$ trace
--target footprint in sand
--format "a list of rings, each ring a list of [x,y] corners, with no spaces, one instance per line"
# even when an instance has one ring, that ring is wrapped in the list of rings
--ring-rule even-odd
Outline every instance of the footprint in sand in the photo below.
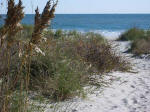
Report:
[[[128,103],[127,99],[122,99],[122,100],[125,106],[126,104],[126,107]]]
[[[142,93],[140,96],[141,99],[146,99],[146,98]]]
[[[119,107],[117,106],[112,106],[111,110],[117,109]]]
[[[133,104],[137,104],[138,102],[136,98],[131,99],[133,100]]]

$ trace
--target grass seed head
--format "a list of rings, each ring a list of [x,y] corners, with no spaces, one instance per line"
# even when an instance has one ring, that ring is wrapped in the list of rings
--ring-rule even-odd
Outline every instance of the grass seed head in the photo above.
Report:
[[[35,18],[35,21],[34,32],[32,36],[31,43],[35,44],[39,44],[37,43],[41,40],[42,36],[41,35],[44,29],[47,28],[50,22],[54,17],[55,7],[56,9],[57,3],[57,2],[53,4],[52,8],[51,5],[51,0],[49,0],[46,5],[44,9],[44,10],[40,16],[38,8],[34,11],[36,12]]]

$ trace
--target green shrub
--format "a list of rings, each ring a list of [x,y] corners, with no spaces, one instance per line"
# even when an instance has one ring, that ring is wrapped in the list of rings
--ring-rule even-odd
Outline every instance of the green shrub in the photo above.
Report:
[[[77,95],[84,95],[83,88],[86,85],[97,83],[98,82],[94,81],[91,82],[90,77],[95,74],[97,74],[104,75],[104,74],[109,72],[118,70],[121,71],[127,71],[129,68],[127,62],[121,58],[122,57],[116,55],[114,51],[113,53],[111,47],[107,42],[105,42],[101,35],[96,35],[92,34],[93,37],[90,37],[91,33],[90,34],[79,34],[78,38],[74,38],[74,34],[63,37],[63,36],[58,39],[48,39],[46,45],[50,46],[46,48],[41,46],[40,48],[43,48],[44,53],[45,51],[45,56],[41,55],[35,56],[31,63],[31,78],[30,89],[33,90],[38,91],[44,96],[51,99],[58,100],[64,100],[68,98],[70,98]],[[45,45],[44,43],[43,46]]]
[[[60,29],[56,30],[56,31],[54,35],[55,38],[59,38],[63,36],[63,31]]]
[[[146,38],[146,34],[144,30],[136,28],[132,28],[122,34],[119,38],[118,40],[125,41],[129,41],[129,40],[133,41],[139,39]]]
[[[125,41],[132,41],[131,45],[131,49],[127,50],[129,51],[135,54],[135,55],[148,54],[150,53],[150,30],[145,31],[145,30],[140,29],[136,28],[133,28],[129,30],[124,33],[120,36],[118,40]]]
[[[75,30],[67,32],[66,31],[66,36],[71,37],[77,38],[81,36],[81,33],[80,33]]]
[[[81,41],[79,46],[78,49],[78,53],[83,59],[84,60],[90,64],[94,67],[97,68],[97,69],[101,74],[109,72],[118,70],[119,71],[128,71],[129,69],[129,67],[125,59],[124,61],[121,56],[117,56],[115,52],[112,51],[112,47],[109,44],[101,42],[103,43],[99,44],[98,41],[95,41],[91,40],[91,41],[85,43],[84,41]]]
[[[31,63],[31,84],[30,89],[33,90],[40,91],[42,94],[43,95],[51,99],[60,100],[64,100],[78,94],[82,93],[82,88],[84,84],[85,80],[87,80],[88,72],[86,70],[86,65],[80,61],[77,56],[76,58],[75,55],[75,49],[73,49],[72,44],[69,42],[61,40],[53,40],[58,44],[50,44],[49,48],[45,50],[46,54],[47,55],[43,56],[40,55],[34,58]],[[86,75],[87,73],[87,76],[84,75]]]

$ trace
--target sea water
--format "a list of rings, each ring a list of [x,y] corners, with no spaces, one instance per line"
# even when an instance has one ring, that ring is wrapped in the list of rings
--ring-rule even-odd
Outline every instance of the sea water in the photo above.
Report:
[[[93,31],[92,32],[100,33],[105,36],[110,37],[115,37],[122,33],[123,32],[133,27],[141,28],[146,30],[149,29],[150,29],[150,14],[56,14],[54,20],[53,18],[52,23],[50,27],[51,28],[57,30],[55,29],[71,30],[75,30],[83,32]],[[23,24],[33,25],[34,23],[34,15],[32,14],[26,14],[24,19],[22,21]],[[1,18],[0,23],[1,24],[5,23],[4,22]],[[5,18],[5,15],[3,15],[3,18]]]

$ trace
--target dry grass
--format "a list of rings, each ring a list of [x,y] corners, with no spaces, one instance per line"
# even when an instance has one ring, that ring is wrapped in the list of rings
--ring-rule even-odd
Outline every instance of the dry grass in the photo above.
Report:
[[[41,16],[38,11],[39,10],[36,10],[35,23],[34,28],[34,32],[32,33],[32,37],[30,41],[29,40],[29,44],[28,41],[25,42],[20,39],[16,38],[18,33],[23,29],[23,28],[20,23],[24,16],[22,2],[23,1],[19,0],[18,4],[15,4],[14,0],[8,0],[8,9],[6,19],[5,18],[5,23],[1,30],[0,35],[0,43],[1,41],[0,47],[0,51],[1,55],[0,62],[1,68],[0,66],[1,71],[0,78],[0,108],[1,112],[10,112],[8,111],[14,112],[12,111],[24,112],[28,111],[28,103],[29,105],[28,98],[28,88],[30,76],[30,62],[33,50],[34,51],[36,51],[36,46],[42,37],[41,35],[43,31],[47,26],[49,22],[54,16],[55,8],[57,4],[57,2],[51,5],[51,6],[49,5],[53,2],[51,0],[47,2],[47,4]]]
[[[106,73],[113,71],[128,71],[129,68],[126,60],[123,60],[121,56],[117,56],[115,52],[112,51],[112,49],[111,45],[110,45],[106,43],[104,43],[98,44],[97,41],[93,41],[93,40],[91,41],[86,43],[82,41],[79,42],[78,53],[81,56],[84,61],[90,64],[92,64],[90,65],[97,68],[97,69],[101,74]]]
[[[133,42],[131,48],[131,52],[137,55],[148,54],[150,54],[150,38],[146,39],[143,39],[137,40]]]

